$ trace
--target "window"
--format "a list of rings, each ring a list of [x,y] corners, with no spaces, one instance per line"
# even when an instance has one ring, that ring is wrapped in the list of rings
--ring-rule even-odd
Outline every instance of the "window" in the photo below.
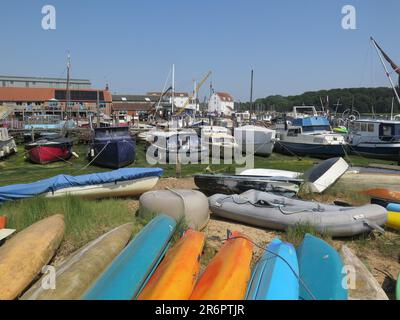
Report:
[[[374,124],[373,123],[369,123],[368,126],[368,132],[374,132]]]
[[[366,132],[367,130],[367,123],[361,123],[361,131]]]

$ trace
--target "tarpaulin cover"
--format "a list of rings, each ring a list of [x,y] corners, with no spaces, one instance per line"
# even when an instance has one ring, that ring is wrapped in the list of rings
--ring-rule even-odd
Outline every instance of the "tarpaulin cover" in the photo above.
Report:
[[[124,168],[108,172],[89,174],[77,176],[59,175],[32,183],[26,184],[18,184],[0,187],[0,203],[10,200],[16,200],[31,197],[45,193],[71,187],[76,187],[108,183],[120,181],[125,181],[157,176],[159,177],[163,174],[163,170],[160,168]]]

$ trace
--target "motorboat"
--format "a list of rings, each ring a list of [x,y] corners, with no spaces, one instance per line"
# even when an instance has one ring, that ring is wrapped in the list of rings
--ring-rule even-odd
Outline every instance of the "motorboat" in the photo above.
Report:
[[[275,145],[275,148],[278,152],[289,155],[304,156],[312,156],[320,158],[328,158],[342,156],[346,156],[348,145],[344,136],[333,132],[330,123],[326,117],[317,115],[309,116],[302,114],[302,117],[293,118],[292,124],[288,126],[287,130],[279,133],[279,138]],[[297,109],[303,107],[294,107],[295,111],[295,115],[297,115]]]
[[[4,158],[12,154],[17,152],[17,147],[15,141],[13,137],[9,136],[8,129],[6,128],[0,128],[0,159]]]
[[[129,127],[105,127],[103,128],[96,128],[94,132],[94,137],[91,143],[89,150],[88,158],[90,162],[96,165],[115,169],[127,166],[135,161],[135,151],[136,147],[135,140],[130,136]]]

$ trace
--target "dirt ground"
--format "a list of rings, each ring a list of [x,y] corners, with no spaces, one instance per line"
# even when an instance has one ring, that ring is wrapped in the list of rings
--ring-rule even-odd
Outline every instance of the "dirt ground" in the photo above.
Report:
[[[339,250],[343,244],[348,245],[353,251],[364,263],[386,292],[390,298],[394,298],[395,284],[394,279],[397,279],[397,274],[400,272],[399,253],[393,253],[392,257],[388,257],[388,254],[383,255],[377,247],[368,245],[368,239],[362,246],[356,241],[350,239],[349,241],[345,240],[332,240],[334,247]],[[234,230],[239,231],[251,238],[257,244],[254,248],[253,262],[257,260],[263,252],[262,248],[266,246],[278,233],[273,231],[253,227],[229,221],[219,219],[211,214],[211,218],[205,230],[207,238],[208,261],[217,252],[223,241],[227,236],[227,230]],[[193,178],[166,178],[160,180],[154,189],[157,190],[169,188],[182,189],[196,189]],[[390,232],[385,232],[385,239],[390,242],[392,237],[398,237],[398,234]],[[320,197],[318,201],[332,201],[331,197]],[[131,201],[132,208],[138,208],[138,201]]]

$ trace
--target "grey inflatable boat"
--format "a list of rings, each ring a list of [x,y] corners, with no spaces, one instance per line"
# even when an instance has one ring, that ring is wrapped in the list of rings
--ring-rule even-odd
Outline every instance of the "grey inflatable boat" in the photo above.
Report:
[[[209,197],[209,203],[211,211],[218,216],[259,227],[280,230],[285,230],[289,227],[299,224],[308,224],[313,226],[318,232],[330,234],[331,236],[340,237],[351,236],[370,231],[374,229],[383,232],[382,226],[387,221],[387,213],[386,209],[377,205],[367,205],[359,207],[344,207],[333,205],[328,205],[310,201],[305,201],[278,196],[273,194],[255,190],[250,190],[240,195],[229,195],[217,194]]]

